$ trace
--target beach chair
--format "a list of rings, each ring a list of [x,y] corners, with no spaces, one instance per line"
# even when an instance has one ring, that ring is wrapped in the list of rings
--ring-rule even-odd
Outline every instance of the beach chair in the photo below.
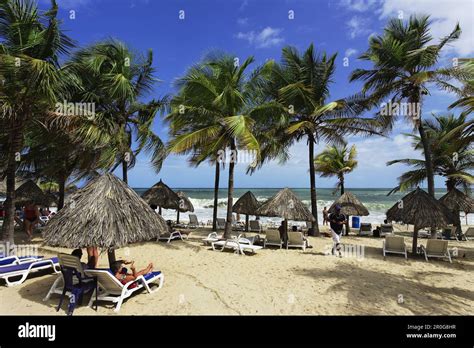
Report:
[[[52,269],[56,273],[60,273],[58,258],[52,258],[50,259],[41,259],[29,262],[6,266],[0,268],[0,278],[5,280],[7,286],[11,286],[18,285],[24,282],[30,274],[41,270]],[[18,280],[10,280],[13,278],[19,278]]]
[[[456,236],[456,231],[457,227],[455,226],[447,226],[442,229],[442,234],[441,232],[442,238],[443,239],[450,240],[451,238]]]
[[[189,222],[187,226],[187,228],[195,228],[199,227],[199,222],[197,216],[194,214],[189,214]]]
[[[429,257],[446,258],[446,256],[449,260],[451,264],[453,262],[452,261],[450,253],[448,247],[448,240],[429,239],[428,238],[426,247],[422,245],[421,246],[421,250],[423,253],[425,257],[425,258],[427,262]]]
[[[239,238],[237,239],[230,239],[218,241],[212,243],[212,248],[214,251],[217,250],[216,247],[221,247],[220,251],[224,251],[226,249],[233,249],[236,254],[245,255],[245,251],[253,253],[262,248],[261,246],[257,246],[252,244],[248,239],[244,238]]]
[[[257,232],[261,233],[262,231],[263,230],[259,220],[250,220],[249,223],[249,231],[252,232]]]
[[[455,234],[457,240],[460,241],[464,240],[467,241],[471,239],[474,239],[474,227],[470,227],[464,232],[462,232],[462,230],[460,235]]]
[[[225,228],[225,226],[226,222],[224,218],[217,218],[216,223],[217,221],[217,229],[220,230],[224,230]]]
[[[232,229],[238,231],[243,231],[245,226],[239,221],[237,221],[235,216],[233,213],[232,218]]]
[[[92,307],[94,300],[99,301],[108,301],[116,304],[114,311],[118,313],[124,300],[129,297],[135,292],[143,288],[145,288],[150,294],[158,290],[163,286],[164,276],[160,271],[155,271],[145,275],[141,276],[134,280],[129,282],[124,285],[112,274],[110,270],[88,269],[85,270],[85,274],[90,277],[94,277],[97,281],[98,285],[98,289],[95,289],[89,303],[89,307]],[[159,281],[157,288],[152,289],[151,284]]]
[[[206,238],[202,239],[204,245],[210,245],[211,243],[219,241],[220,238],[219,238],[217,233],[215,232],[213,232],[209,234],[208,235]]]
[[[384,236],[388,234],[393,234],[393,225],[391,224],[381,224],[380,229],[380,237]]]
[[[302,232],[298,232],[290,231],[292,232],[288,232],[288,240],[286,244],[286,250],[290,247],[295,247],[302,248],[304,252],[305,250],[308,245],[308,241],[307,240],[304,236]]]
[[[173,232],[168,232],[161,234],[160,235],[157,239],[157,241],[166,241],[166,243],[170,243],[173,240],[180,239],[183,241],[189,237],[188,234],[178,230],[174,230]]]
[[[258,234],[254,235],[249,235],[245,233],[240,233],[236,238],[237,239],[243,238],[247,240],[253,245],[259,242],[262,238]],[[235,238],[233,235],[232,239],[233,238]]]
[[[401,254],[405,256],[405,259],[407,259],[407,249],[404,240],[405,239],[401,236],[387,235],[386,236],[383,242],[383,256],[385,260],[386,254],[390,253]]]
[[[20,264],[23,263],[28,263],[33,262],[39,260],[43,258],[43,256],[27,256],[19,257],[15,255],[7,256],[1,256],[0,254],[0,268],[2,267]]]
[[[280,232],[279,230],[267,230],[266,233],[264,241],[264,248],[268,245],[272,245],[277,246],[281,249],[283,243],[281,239]]]
[[[361,223],[360,225],[359,232],[359,236],[373,236],[372,227],[371,223]]]

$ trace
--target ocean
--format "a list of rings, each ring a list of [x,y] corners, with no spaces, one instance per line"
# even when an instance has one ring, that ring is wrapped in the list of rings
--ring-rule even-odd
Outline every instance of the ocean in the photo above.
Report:
[[[386,188],[353,188],[345,190],[352,192],[366,206],[370,213],[369,216],[361,217],[361,221],[379,224],[385,219],[385,212],[402,197],[407,193],[397,193],[386,196],[390,189]],[[183,191],[188,196],[194,207],[195,213],[198,217],[199,221],[204,222],[212,220],[213,198],[213,188],[172,188],[176,191]],[[333,195],[334,188],[317,188],[318,216],[318,222],[322,224],[322,211],[325,206],[329,207],[339,195],[339,191]],[[234,192],[234,202],[246,192],[250,190],[254,194],[258,201],[264,201],[277,193],[281,189],[277,188],[237,188]],[[227,206],[227,189],[219,189],[218,217],[225,218]],[[292,191],[310,208],[310,192],[309,188],[292,188]],[[176,211],[163,209],[162,214],[165,219],[176,220]],[[276,218],[261,217],[261,221],[265,222],[267,221],[278,222],[282,219]],[[447,192],[443,189],[436,189],[436,197],[439,198]],[[180,213],[180,219],[184,221],[188,220],[188,213]],[[474,214],[468,214],[468,220],[469,224],[474,224]],[[140,195],[148,188],[133,188]],[[464,225],[465,222],[464,213],[461,213],[461,220]],[[244,220],[245,216],[241,216],[241,220]]]

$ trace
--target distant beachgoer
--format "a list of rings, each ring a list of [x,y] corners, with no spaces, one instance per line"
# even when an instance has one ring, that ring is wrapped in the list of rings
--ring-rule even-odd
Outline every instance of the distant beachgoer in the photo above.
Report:
[[[333,243],[332,253],[335,254],[336,249],[339,253],[339,256],[342,257],[340,249],[340,243],[343,229],[344,225],[347,221],[345,215],[340,212],[341,208],[338,204],[335,208],[335,213],[330,214],[329,217],[330,226],[332,235]]]
[[[87,247],[88,260],[87,264],[88,268],[97,268],[99,256],[98,249],[97,247]]]
[[[38,207],[32,202],[27,202],[25,206],[23,211],[24,213],[24,221],[23,219],[24,228],[29,240],[33,237],[33,231],[34,227],[39,221],[40,214],[39,213]]]
[[[324,207],[323,212],[323,225],[327,225],[329,221],[329,214],[327,208],[328,207]]]
[[[115,277],[124,285],[131,281],[135,280],[141,275],[145,275],[149,273],[153,270],[153,264],[151,263],[143,270],[137,272],[134,265],[134,261],[128,261],[120,260],[114,262],[111,266],[111,270]],[[128,273],[128,269],[123,266],[124,265],[131,264],[130,268],[133,273]],[[136,287],[132,284],[131,288]]]

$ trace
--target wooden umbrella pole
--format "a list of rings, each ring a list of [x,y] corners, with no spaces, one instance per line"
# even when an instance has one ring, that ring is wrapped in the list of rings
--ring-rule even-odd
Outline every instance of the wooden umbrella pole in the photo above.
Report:
[[[414,227],[412,249],[412,255],[415,256],[416,256],[417,252],[417,246],[418,232],[418,228],[415,224]]]
[[[109,249],[107,252],[108,255],[109,267],[112,267],[112,265],[116,260],[115,250],[113,249]]]
[[[159,207],[159,211],[160,217],[162,214],[162,209],[160,205]]]
[[[179,224],[180,212],[178,208],[177,213],[177,224]]]
[[[284,221],[284,242],[285,246],[287,245],[288,241],[288,221],[286,218]]]
[[[249,216],[250,215],[246,214],[246,219],[245,228],[245,232],[248,232],[249,228]]]

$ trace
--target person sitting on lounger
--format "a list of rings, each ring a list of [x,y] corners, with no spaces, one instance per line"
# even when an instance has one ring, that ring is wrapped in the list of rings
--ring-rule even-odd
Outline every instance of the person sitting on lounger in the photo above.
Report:
[[[82,259],[83,253],[82,249],[78,249],[80,248],[73,250],[71,253],[71,255],[78,257],[80,261]],[[82,262],[81,263],[84,269],[87,269],[88,267],[88,265],[86,263]]]
[[[151,263],[143,270],[137,272],[134,265],[134,261],[119,260],[114,262],[111,266],[111,270],[115,277],[124,285],[131,281],[136,280],[139,276],[149,274],[153,269],[153,264]],[[130,268],[133,273],[128,273],[128,269],[123,266],[130,264]]]

